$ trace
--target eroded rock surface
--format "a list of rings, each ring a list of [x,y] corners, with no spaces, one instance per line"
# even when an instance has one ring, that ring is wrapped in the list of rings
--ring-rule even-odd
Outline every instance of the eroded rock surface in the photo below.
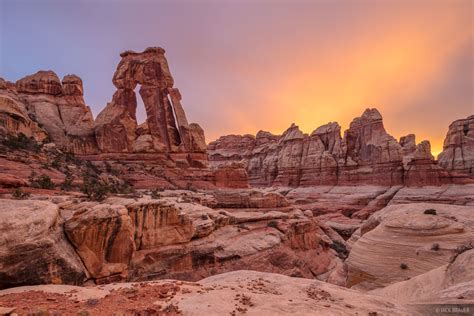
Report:
[[[439,204],[418,203],[414,204],[403,204],[389,206],[371,216],[352,237],[350,254],[346,262],[348,266],[348,285],[362,287],[380,287],[411,278],[446,264],[456,255],[458,247],[474,242],[474,231],[472,206],[459,206]]]
[[[199,282],[184,282],[171,280],[163,281],[114,284],[98,287],[81,287],[48,285],[17,288],[0,291],[0,305],[16,308],[16,313],[30,313],[43,310],[53,313],[62,313],[69,312],[74,314],[87,312],[91,314],[110,315],[117,313],[129,313],[142,314],[151,313],[171,315],[286,315],[290,314],[305,315],[320,315],[329,314],[344,315],[356,313],[362,315],[375,315],[375,313],[385,315],[423,315],[408,305],[400,304],[390,298],[369,294],[364,294],[348,289],[318,281],[299,278],[293,278],[277,274],[242,270],[222,274],[204,279]],[[29,298],[29,306],[25,302],[25,298]]]
[[[57,205],[44,201],[28,201],[0,200],[0,228],[1,232],[0,241],[0,288],[4,288],[17,286],[49,283],[56,284],[82,284],[86,276],[82,263],[65,237],[62,228],[62,222]]]

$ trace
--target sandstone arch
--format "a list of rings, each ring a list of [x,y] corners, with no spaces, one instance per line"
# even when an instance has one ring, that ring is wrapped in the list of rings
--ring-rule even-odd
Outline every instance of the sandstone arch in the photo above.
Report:
[[[164,54],[164,49],[158,47],[148,48],[142,53],[127,51],[121,54],[122,58],[113,77],[113,83],[117,88],[112,101],[98,116],[96,122],[96,135],[101,152],[195,152],[204,153],[206,149],[203,130],[196,124],[189,124],[181,103],[181,96],[177,88],[173,88],[174,81],[169,70],[168,64]],[[137,96],[134,90],[140,84],[139,94],[143,101],[145,107],[147,118],[145,123],[138,126],[136,119]]]

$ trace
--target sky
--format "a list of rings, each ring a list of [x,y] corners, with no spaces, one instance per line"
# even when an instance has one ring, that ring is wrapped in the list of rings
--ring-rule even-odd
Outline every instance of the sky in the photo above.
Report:
[[[164,47],[175,84],[183,96],[182,102],[189,120],[202,125],[208,142],[227,134],[254,134],[262,129],[279,135],[294,122],[307,134],[327,122],[337,121],[345,131],[353,118],[361,115],[365,108],[376,107],[382,114],[387,131],[396,138],[414,132],[418,141],[430,139],[434,155],[442,150],[442,144],[450,122],[474,114],[474,80],[473,75],[474,43],[473,0],[315,0],[219,0],[131,1],[108,0],[0,0],[0,76],[12,82],[41,69],[54,70],[60,77],[73,72],[83,78],[85,99],[95,116],[109,103],[115,90],[111,79],[120,59],[119,53],[129,49],[141,51],[150,46]],[[139,104],[137,115],[142,122],[145,118],[143,105]]]

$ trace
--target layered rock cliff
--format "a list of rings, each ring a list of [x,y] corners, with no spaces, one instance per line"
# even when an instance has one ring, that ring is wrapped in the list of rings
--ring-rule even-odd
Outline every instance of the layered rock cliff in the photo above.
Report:
[[[385,131],[381,114],[375,109],[367,109],[361,117],[355,118],[341,138],[341,127],[333,122],[319,127],[309,135],[305,134],[294,124],[280,136],[261,131],[255,137],[251,135],[238,136],[236,135],[224,136],[208,145],[208,152],[212,165],[218,166],[233,163],[242,163],[247,170],[250,184],[254,186],[295,186],[367,184],[389,186],[406,185],[410,186],[437,185],[468,182],[472,174],[473,155],[472,134],[474,130],[472,126],[472,117],[452,124],[445,143],[445,150],[440,156],[440,164],[432,156],[429,141],[425,140],[416,145],[415,135],[411,134],[403,137],[398,141]],[[453,175],[449,171],[459,171],[459,175]]]

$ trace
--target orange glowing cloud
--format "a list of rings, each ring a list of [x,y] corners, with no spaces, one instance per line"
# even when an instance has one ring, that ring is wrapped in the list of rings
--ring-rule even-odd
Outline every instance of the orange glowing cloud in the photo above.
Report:
[[[470,15],[460,14],[459,9],[441,5],[438,11],[414,12],[401,18],[397,14],[384,16],[384,27],[377,29],[378,18],[373,21],[373,29],[355,30],[353,36],[334,46],[321,46],[317,41],[306,43],[297,49],[280,47],[292,51],[291,60],[275,60],[270,52],[267,57],[269,61],[264,62],[275,66],[263,73],[252,71],[247,66],[243,69],[231,69],[243,76],[252,78],[252,82],[261,82],[258,86],[258,104],[244,112],[241,106],[230,103],[225,111],[232,119],[236,127],[233,133],[254,133],[261,128],[279,134],[294,122],[305,132],[309,133],[317,127],[331,121],[337,121],[346,129],[353,118],[360,115],[366,107],[377,107],[382,113],[387,131],[397,138],[410,133],[416,133],[418,142],[424,139],[431,140],[432,151],[436,156],[442,149],[442,142],[449,123],[456,118],[459,112],[467,115],[473,104],[464,104],[461,111],[450,116],[441,118],[443,125],[430,126],[429,118],[435,115],[443,116],[443,113],[430,113],[430,109],[436,104],[422,104],[415,121],[402,117],[418,101],[418,96],[428,95],[434,91],[449,65],[461,49],[472,44],[472,32],[461,27],[468,25]],[[214,139],[217,135],[211,134],[210,140]],[[442,104],[440,106],[449,107],[454,105]]]

